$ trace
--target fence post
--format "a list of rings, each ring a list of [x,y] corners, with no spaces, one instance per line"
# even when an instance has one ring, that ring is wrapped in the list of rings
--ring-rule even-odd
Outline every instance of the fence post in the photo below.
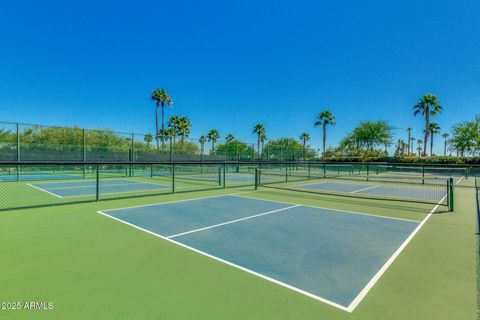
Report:
[[[255,182],[254,189],[256,190],[258,189],[259,179],[259,173],[258,168],[255,168]]]
[[[448,183],[448,189],[449,193],[448,198],[449,210],[450,212],[454,211],[454,181],[453,177],[450,177]]]
[[[96,201],[99,201],[99,193],[100,195],[99,189],[100,185],[99,181],[100,177],[99,172],[99,166],[97,163],[96,168]]]
[[[175,164],[173,164],[171,165],[172,179],[172,193],[175,193]]]
[[[20,138],[19,123],[16,123],[16,127],[17,149],[17,162],[19,162],[21,157],[20,156]],[[20,181],[20,166],[21,165],[17,164],[17,182]]]
[[[84,163],[87,161],[86,160],[86,130],[84,129],[82,129],[83,141],[83,156],[82,158]],[[84,164],[83,167],[83,177],[85,180],[86,176],[86,165]]]
[[[224,163],[223,166],[223,188],[226,188],[226,163]]]
[[[366,171],[367,181],[369,181],[369,163],[367,163],[366,166]]]
[[[422,165],[422,184],[425,184],[425,178],[424,180],[425,174],[425,165]]]

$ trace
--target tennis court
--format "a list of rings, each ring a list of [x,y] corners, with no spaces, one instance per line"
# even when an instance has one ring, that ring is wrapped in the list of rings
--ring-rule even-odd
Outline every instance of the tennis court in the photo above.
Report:
[[[352,312],[374,284],[419,229],[421,225],[420,221],[388,217],[274,201],[263,200],[234,195],[224,195],[203,198],[100,211],[104,215],[199,253],[346,311]]]
[[[34,188],[45,192],[59,198],[65,198],[89,196],[95,195],[97,191],[97,181],[93,180],[81,180],[79,181],[64,181],[56,182],[34,183],[27,184],[33,188]],[[139,181],[128,179],[106,179],[98,182],[98,190],[99,194],[106,194],[125,193],[145,191],[155,190],[169,188],[169,186],[155,183]]]

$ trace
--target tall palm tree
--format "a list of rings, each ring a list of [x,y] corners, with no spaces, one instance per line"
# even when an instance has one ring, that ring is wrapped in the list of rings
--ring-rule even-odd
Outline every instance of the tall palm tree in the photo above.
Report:
[[[412,154],[414,150],[414,144],[416,140],[416,139],[415,137],[411,137],[410,140],[411,143],[409,143],[409,146],[411,146],[411,150],[410,153]]]
[[[408,150],[407,155],[411,154],[410,153],[411,136],[411,134],[412,129],[410,126],[408,129],[407,127],[408,135]]]
[[[229,143],[235,140],[235,138],[233,134],[230,133],[226,135],[225,139],[227,143]]]
[[[172,100],[167,91],[161,88],[156,88],[152,91],[151,95],[151,99],[155,102],[156,106],[156,133],[157,151],[159,148],[159,144],[158,137],[160,132],[158,126],[158,108],[161,107],[162,113],[162,132],[161,130],[162,136],[161,134],[162,140],[162,147],[164,144],[163,132],[165,134],[164,107],[166,103],[168,106],[172,106],[173,104]]]
[[[430,125],[430,117],[442,112],[442,107],[439,100],[435,95],[431,94],[427,94],[420,98],[418,103],[413,107],[414,111],[414,116],[420,114],[425,117],[424,143],[423,152],[423,156],[426,156],[426,151],[427,143],[430,133],[429,127]]]
[[[448,133],[443,133],[445,134],[442,134],[443,139],[444,137],[444,156],[446,156],[447,147],[447,143],[449,135]]]
[[[321,126],[322,126],[323,132],[323,156],[325,156],[326,144],[326,139],[327,125],[331,124],[330,125],[334,126],[336,125],[335,120],[335,116],[327,109],[326,109],[320,113],[316,116],[317,121],[314,123],[314,127]]]
[[[150,148],[150,146],[153,140],[153,135],[150,133],[149,133],[144,136],[144,140],[147,144],[147,148]]]
[[[185,138],[186,136],[187,138],[190,133],[191,127],[192,126],[189,118],[184,116],[178,119],[178,123],[177,128],[180,134],[181,138],[181,143],[183,147]]]
[[[437,124],[439,123],[431,122],[429,126],[430,136],[431,134],[430,141],[430,156],[434,155],[433,154],[433,149],[434,135],[439,133],[440,131],[440,126]]]
[[[254,126],[253,133],[257,134],[257,152],[259,158],[260,156],[260,142],[262,134],[266,134],[266,130],[265,126],[261,123],[258,123]]]
[[[421,139],[418,139],[417,142],[418,148],[417,146],[418,156],[421,156],[422,146],[421,146],[423,142]]]
[[[208,133],[207,136],[207,140],[211,142],[212,144],[212,149],[211,151],[213,155],[215,152],[215,145],[216,141],[220,138],[220,136],[219,132],[215,129],[211,129]]]
[[[201,155],[205,154],[204,153],[204,146],[207,141],[207,137],[205,135],[201,135],[203,136],[200,136],[199,141],[201,145]]]

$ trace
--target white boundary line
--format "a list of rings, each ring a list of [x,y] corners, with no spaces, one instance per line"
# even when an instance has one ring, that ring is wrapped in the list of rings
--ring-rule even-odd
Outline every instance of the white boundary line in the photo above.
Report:
[[[348,308],[344,306],[331,301],[298,288],[293,286],[269,277],[228,261],[212,255],[174,240],[148,230],[114,217],[107,214],[102,211],[98,211],[96,212],[107,217],[125,224],[142,231],[170,242],[177,245],[195,252],[215,260],[236,268],[269,281],[274,283],[305,295],[317,300],[325,303],[342,310],[350,312]]]
[[[103,210],[103,212],[115,211],[119,210],[135,208],[153,206],[167,204],[180,202],[184,202],[193,201],[212,198],[228,196],[234,196],[246,193],[250,193],[252,191],[245,191],[247,192],[242,192],[226,194],[208,196],[193,198],[175,200],[157,203],[134,206],[117,208],[111,209]]]
[[[374,188],[378,188],[382,186],[379,185],[374,185],[376,186],[373,186],[357,190],[352,191],[349,193],[357,193],[363,191],[369,190]]]
[[[65,198],[61,196],[46,190],[36,186],[29,183],[27,183],[27,185],[38,190],[45,192],[53,196],[60,198]]]
[[[423,226],[431,216],[436,209],[438,208],[440,204],[447,196],[446,194],[439,202],[439,204],[435,205],[425,218],[394,253],[367,284],[354,299],[347,308],[349,312],[352,312],[364,298],[373,287],[376,283],[390,266],[405,248],[408,244]]]
[[[217,224],[205,227],[192,230],[184,232],[169,236],[166,238],[171,239],[180,236],[181,236],[193,233],[210,229],[230,224],[263,216],[290,209],[300,206],[301,205],[293,205],[291,206],[274,210],[254,215],[232,220]]]

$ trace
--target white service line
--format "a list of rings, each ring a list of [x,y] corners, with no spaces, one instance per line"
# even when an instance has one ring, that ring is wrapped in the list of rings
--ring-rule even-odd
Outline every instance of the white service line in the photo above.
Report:
[[[63,197],[51,192],[36,186],[29,183],[27,183],[27,185],[36,189],[42,191],[59,198],[63,198]]]
[[[192,230],[185,232],[180,233],[166,237],[167,238],[169,239],[193,233],[210,229],[230,224],[263,216],[282,211],[294,208],[299,206],[301,205],[293,205],[291,206],[266,212],[254,215],[225,222],[205,227]]]
[[[380,185],[376,185],[374,186],[368,187],[352,191],[349,193],[357,193],[359,192],[368,190],[381,187]]]

